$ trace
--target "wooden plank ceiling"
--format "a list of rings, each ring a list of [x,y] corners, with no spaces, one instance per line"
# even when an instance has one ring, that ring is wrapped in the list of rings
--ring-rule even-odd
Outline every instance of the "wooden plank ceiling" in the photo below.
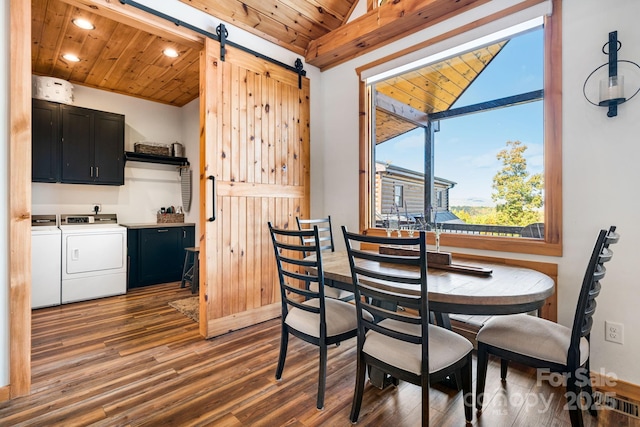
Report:
[[[106,0],[32,0],[32,70],[34,74],[54,77],[69,81],[73,84],[87,86],[181,107],[198,96],[199,76],[199,54],[203,43],[171,36],[169,31],[140,30],[132,20],[122,19],[111,12],[117,7]],[[302,55],[308,54],[309,46],[316,40],[334,36],[339,38],[341,29],[346,26],[353,27],[354,22],[347,23],[358,0],[275,0],[271,2],[260,0],[179,0],[221,20],[237,26]],[[425,114],[450,108],[476,77],[500,50],[503,45],[499,44],[472,52],[380,82],[375,89],[400,103]],[[411,130],[418,126],[387,110],[377,109],[377,143],[382,142]],[[455,6],[440,0],[412,0],[405,7],[412,5],[412,11],[438,7],[448,14],[456,7],[483,2],[475,0],[466,0]],[[91,21],[95,26],[95,30],[85,30],[72,25],[72,19],[80,17]],[[386,16],[398,7],[397,2],[384,2],[379,16]],[[161,51],[169,47],[181,53],[178,58],[168,58]],[[61,58],[64,53],[72,53],[80,57],[80,62],[74,63]],[[134,10],[132,6],[116,4],[126,10]],[[228,39],[235,38],[231,32]],[[375,12],[368,11],[366,17]]]
[[[359,0],[275,0],[271,1],[259,0],[179,0],[185,3],[228,23],[236,26],[267,40],[284,47],[300,55],[304,55],[310,43],[345,24]],[[229,34],[229,39],[233,41],[233,34]]]
[[[406,106],[425,114],[445,111],[449,110],[465,91],[495,57],[508,42],[504,41],[453,57],[379,82],[374,85],[376,91]],[[389,109],[376,108],[376,140],[378,144],[419,127]]]
[[[196,98],[199,91],[199,47],[196,43],[185,44],[135,28],[87,11],[58,0],[32,0],[32,74],[59,78],[77,84],[177,106],[182,106]],[[86,30],[75,26],[71,21],[76,18],[83,18],[93,23],[96,29]],[[167,57],[162,52],[167,48],[173,48],[181,55],[176,58]],[[69,52],[80,58],[80,62],[71,62],[61,56]]]

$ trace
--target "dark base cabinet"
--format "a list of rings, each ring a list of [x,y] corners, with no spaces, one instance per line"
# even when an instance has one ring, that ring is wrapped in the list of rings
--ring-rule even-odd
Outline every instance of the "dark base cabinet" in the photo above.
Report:
[[[144,228],[128,228],[128,255],[129,259],[128,280],[128,288],[133,288],[181,280],[186,247],[191,247],[195,245],[195,225],[175,226],[159,226]]]

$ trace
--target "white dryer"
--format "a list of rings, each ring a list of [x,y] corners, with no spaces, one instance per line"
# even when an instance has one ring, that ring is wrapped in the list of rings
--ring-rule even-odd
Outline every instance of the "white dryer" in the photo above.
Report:
[[[61,304],[61,231],[58,227],[58,221],[56,215],[33,215],[31,232],[32,240],[32,275],[31,308],[38,308],[59,305]]]
[[[118,225],[116,214],[101,214],[97,215],[62,215],[60,225],[62,233],[62,259],[61,302],[66,303],[87,300],[126,293],[127,228]]]

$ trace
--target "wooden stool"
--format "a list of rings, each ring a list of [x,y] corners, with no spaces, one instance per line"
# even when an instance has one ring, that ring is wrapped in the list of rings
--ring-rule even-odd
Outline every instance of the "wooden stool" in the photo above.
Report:
[[[186,282],[190,282],[191,290],[192,294],[195,294],[199,288],[199,247],[186,247],[185,250],[185,258],[184,262],[182,278],[181,283],[181,288],[184,288]],[[191,254],[193,256],[192,261],[189,260]]]

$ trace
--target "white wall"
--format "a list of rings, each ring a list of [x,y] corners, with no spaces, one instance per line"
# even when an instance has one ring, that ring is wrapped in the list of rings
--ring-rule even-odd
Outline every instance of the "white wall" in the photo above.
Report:
[[[621,237],[620,243],[613,248],[615,255],[608,267],[608,273],[600,295],[592,333],[592,370],[603,369],[635,384],[640,384],[640,370],[636,368],[640,348],[640,333],[635,329],[640,323],[640,288],[638,256],[640,202],[638,195],[640,145],[638,139],[640,132],[640,96],[620,106],[617,117],[607,118],[605,109],[589,105],[582,95],[582,86],[589,73],[608,59],[600,50],[608,40],[608,32],[618,30],[618,39],[623,43],[618,58],[640,62],[640,28],[636,19],[640,14],[640,3],[636,0],[620,0],[613,2],[604,2],[597,0],[565,0],[563,26],[563,148],[564,254],[559,271],[559,296],[560,322],[571,324],[573,304],[587,258],[587,249],[595,238],[596,230],[614,224],[618,226]],[[625,326],[624,346],[604,341],[604,320],[622,322]],[[640,71],[636,67],[635,72],[625,71],[627,97],[640,87]]]
[[[200,234],[199,213],[200,208],[199,177],[200,155],[200,148],[199,97],[188,104],[181,108],[181,116],[182,132],[180,141],[185,146],[185,152],[188,157],[190,163],[192,178],[191,177],[192,186],[191,207],[189,212],[186,212],[185,219],[186,222],[192,222],[196,224],[196,246],[199,246],[198,239]]]
[[[640,242],[640,228],[636,225],[640,207],[637,185],[640,180],[640,169],[637,164],[640,153],[638,112],[640,108],[640,96],[619,108],[619,117],[607,118],[605,109],[588,104],[582,94],[582,86],[589,73],[607,59],[600,51],[610,31],[617,30],[622,44],[620,58],[640,62],[640,27],[636,22],[640,12],[640,3],[636,0],[619,0],[613,3],[594,0],[563,0],[563,198],[564,254],[562,258],[550,258],[500,253],[499,255],[559,263],[558,294],[560,323],[571,326],[578,292],[589,255],[599,229],[616,224],[621,234],[621,242],[613,249],[616,253],[603,284],[592,334],[592,369],[597,371],[601,369],[631,383],[640,384],[640,371],[636,367],[637,355],[640,351],[640,334],[634,329],[640,322],[640,311],[635,307],[640,301],[636,242]],[[427,39],[453,24],[445,22],[322,73],[322,107],[325,124],[322,136],[324,203],[327,213],[331,213],[337,225],[344,224],[353,230],[358,228],[358,79],[355,68]],[[626,327],[624,345],[604,342],[604,319],[623,323]]]
[[[32,183],[33,214],[91,213],[92,206],[96,203],[102,204],[102,213],[117,213],[120,223],[156,223],[156,212],[162,207],[182,205],[178,170],[175,166],[136,162],[127,162],[125,168],[125,186],[114,186],[50,183]],[[198,135],[199,114],[197,109],[185,107],[189,112],[185,113],[182,108],[76,85],[74,89],[74,105],[125,115],[125,151],[134,151],[134,142],[147,141],[169,144],[176,141],[185,144],[182,134],[188,131],[187,126],[193,126],[196,130],[188,130]],[[185,155],[190,158],[190,162],[197,165],[199,152],[190,139],[190,145],[186,147]],[[191,205],[195,207],[184,219],[188,222],[197,220],[197,205]],[[192,191],[197,192],[197,182],[192,182]]]
[[[0,202],[3,206],[4,215],[0,215],[0,388],[9,384],[9,289],[8,256],[9,252],[8,225],[9,212],[7,208],[8,204],[8,189],[9,175],[8,152],[7,148],[10,135],[8,123],[9,119],[9,88],[10,82],[8,77],[9,69],[9,61],[6,55],[1,55],[0,60],[0,137],[3,142],[0,145],[0,192]],[[9,2],[2,2],[0,9],[0,27],[6,29],[0,32],[0,48],[5,52],[9,52]]]

